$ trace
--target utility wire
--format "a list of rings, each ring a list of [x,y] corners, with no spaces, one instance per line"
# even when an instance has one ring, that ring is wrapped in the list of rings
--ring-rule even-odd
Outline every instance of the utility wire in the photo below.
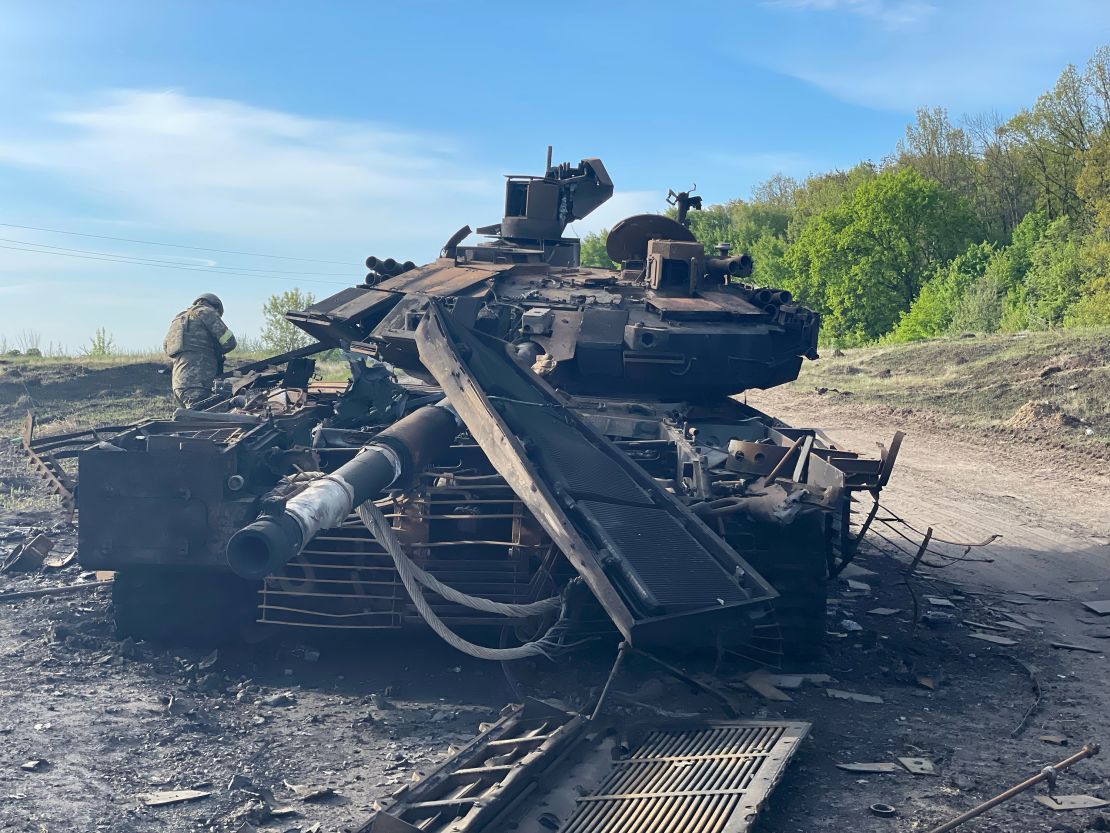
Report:
[[[133,260],[122,260],[110,257],[101,257],[89,255],[75,254],[58,251],[45,251],[4,245],[0,245],[0,249],[80,259],[103,261],[120,264],[198,272],[206,272],[231,275],[239,277],[250,277],[283,281],[288,282],[292,281],[336,285],[351,285],[350,281],[345,282],[320,279],[288,277],[268,274],[251,274],[231,271],[217,267],[178,265],[171,265],[159,263],[144,263]]]
[[[338,276],[343,277],[349,276],[350,272],[303,272],[299,270],[279,270],[227,265],[184,264],[180,262],[93,250],[78,249],[56,246],[35,242],[0,237],[0,242],[11,243],[28,246],[59,251],[101,256],[131,261],[138,261],[147,264],[162,264],[174,266],[194,266],[200,268],[216,268],[232,271],[286,275]]]
[[[102,239],[192,250],[274,259],[348,266],[358,266],[349,262],[294,257],[260,253],[218,249],[181,244],[76,232],[40,227],[7,223],[0,223],[0,227],[12,228],[45,232],[90,238]]]

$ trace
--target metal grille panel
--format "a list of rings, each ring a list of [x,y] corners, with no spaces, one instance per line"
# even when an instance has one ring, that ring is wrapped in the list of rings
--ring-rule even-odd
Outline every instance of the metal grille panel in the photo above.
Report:
[[[579,505],[599,522],[618,547],[620,555],[624,557],[659,601],[670,612],[742,603],[749,597],[731,578],[729,574],[697,540],[669,514],[653,507],[624,506],[584,500]]]
[[[694,729],[674,728],[653,730],[626,759],[615,761],[611,772],[590,795],[582,797],[562,833],[744,833],[749,830],[762,803],[774,787],[810,726],[806,723],[744,721],[712,724]]]
[[[550,559],[555,555],[546,537],[528,532],[535,526],[523,506],[497,477],[476,485],[449,487],[425,486],[406,503],[406,507],[386,509],[399,533],[406,523],[415,524],[416,542],[409,542],[409,553],[419,565],[447,584],[463,592],[506,603],[528,602],[552,592],[546,585]],[[259,598],[259,622],[312,628],[355,629],[397,628],[421,621],[398,577],[390,556],[368,533],[356,516],[351,516],[342,527],[323,531],[312,539],[301,554],[264,581]],[[440,618],[452,625],[503,624],[503,619],[449,602],[429,591],[425,599]],[[497,524],[495,537],[488,537],[489,528],[466,528],[467,523]]]
[[[571,426],[541,409],[511,403],[504,405],[504,413],[521,427],[521,434],[532,442],[535,455],[541,458],[553,481],[563,483],[570,492],[577,496],[595,495],[608,500],[651,506],[652,500],[633,478],[609,457],[591,445]]]

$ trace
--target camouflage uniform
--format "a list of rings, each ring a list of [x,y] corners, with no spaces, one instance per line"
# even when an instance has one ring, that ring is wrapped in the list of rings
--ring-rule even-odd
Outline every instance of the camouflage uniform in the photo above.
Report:
[[[173,360],[172,387],[175,396],[182,405],[188,407],[211,395],[212,384],[222,368],[223,356],[235,348],[236,340],[216,309],[207,303],[198,301],[175,317],[164,340],[164,351]]]

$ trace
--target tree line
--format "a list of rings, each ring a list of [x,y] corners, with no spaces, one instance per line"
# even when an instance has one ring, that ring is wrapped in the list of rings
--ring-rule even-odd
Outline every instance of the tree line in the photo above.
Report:
[[[755,188],[750,196],[690,213],[690,229],[708,246],[724,242],[753,255],[757,283],[790,289],[800,301],[822,313],[825,338],[843,345],[916,340],[957,332],[991,332],[1110,324],[1110,46],[1103,46],[1082,69],[1068,65],[1052,89],[1008,120],[992,113],[952,120],[943,108],[922,108],[890,157],[798,180],[778,174]],[[583,263],[608,267],[604,232],[583,239]]]

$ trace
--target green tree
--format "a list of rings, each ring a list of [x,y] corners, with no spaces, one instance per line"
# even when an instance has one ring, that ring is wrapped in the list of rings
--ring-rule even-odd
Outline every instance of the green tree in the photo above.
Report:
[[[1037,195],[1034,182],[1029,170],[1028,155],[1020,138],[996,113],[967,117],[966,128],[976,146],[977,160],[975,167],[975,210],[993,240],[1004,242],[1028,211],[1033,209]]]
[[[1083,167],[1077,178],[1076,185],[1077,194],[1083,202],[1086,216],[1097,230],[1110,233],[1110,127],[1099,136],[1099,137],[1083,156]]]
[[[958,311],[966,303],[968,293],[986,273],[988,266],[997,253],[990,243],[975,243],[947,264],[938,268],[933,277],[923,284],[919,293],[908,310],[903,315],[890,335],[891,341],[911,341],[943,335],[954,329]],[[976,297],[980,304],[984,299]],[[976,292],[983,293],[982,287]]]
[[[762,235],[755,240],[748,250],[753,259],[753,282],[761,286],[795,290],[794,276],[786,260],[787,244],[784,238],[768,233]]]
[[[1076,189],[1076,181],[1083,166],[1083,156],[1091,146],[1097,121],[1096,98],[1089,82],[1090,76],[1085,76],[1070,64],[1061,74],[1052,90],[1041,95],[1032,108],[1020,111],[1005,127],[1019,138],[1027,154],[1027,169],[1037,189],[1037,204],[1053,219],[1062,216],[1076,217],[1083,207]]]
[[[1079,327],[1110,326],[1110,262],[1104,258],[1101,263],[1102,272],[1092,278],[1084,284],[1075,303],[1066,311],[1064,322],[1066,326]]]
[[[797,197],[801,184],[795,178],[784,175],[780,171],[764,182],[757,185],[752,189],[751,200],[752,204],[760,204],[789,212],[795,210],[797,203]]]
[[[608,234],[608,229],[604,229],[598,233],[589,233],[581,240],[580,257],[581,266],[612,269],[618,266],[610,260],[606,251],[606,246]]]
[[[969,286],[960,298],[952,317],[949,332],[978,332],[989,333],[999,331],[1002,321],[1006,292],[997,266],[1003,260],[997,253],[988,264],[986,271]]]
[[[976,195],[976,176],[977,160],[971,138],[965,130],[952,124],[946,110],[940,107],[918,109],[915,123],[906,127],[906,136],[898,144],[898,164],[913,166],[924,177],[938,181],[947,190],[962,197],[970,204],[974,202]]]
[[[803,228],[787,256],[800,297],[824,312],[829,335],[849,343],[869,342],[890,331],[913,302],[926,279],[974,238],[975,218],[965,202],[911,168],[884,172],[862,183],[841,205],[815,213]]]
[[[1090,326],[1110,324],[1110,127],[1103,126],[1101,135],[1085,156],[1083,169],[1077,180],[1077,192],[1084,203],[1088,220],[1088,231],[1081,243],[1079,254],[1080,266],[1084,276],[1084,284],[1075,303],[1065,314],[1065,324],[1072,326]],[[1105,119],[1110,119],[1110,68],[1105,64],[1099,67],[1100,86],[1106,97],[1099,111]],[[1110,50],[1106,50],[1105,59],[1110,65]]]
[[[1083,274],[1080,266],[1079,243],[1073,231],[1073,222],[1066,217],[1060,217],[1049,224],[1044,233],[1032,248],[1030,269],[1025,276],[1023,298],[1027,313],[1029,326],[1039,329],[1062,326],[1066,310],[1080,298],[1083,281]]]
[[[312,341],[310,336],[286,320],[285,313],[291,310],[303,310],[316,302],[312,292],[302,292],[298,287],[284,292],[270,296],[262,308],[264,324],[260,339],[265,348],[276,353],[283,353],[306,346]]]
[[[756,240],[766,235],[784,237],[792,214],[788,209],[767,204],[734,200],[721,205],[712,205],[701,211],[694,211],[689,214],[690,231],[711,251],[720,243],[728,243],[735,254],[751,250]]]
[[[793,241],[797,239],[804,227],[812,217],[820,213],[840,206],[852,197],[858,188],[878,175],[878,168],[872,162],[862,162],[847,171],[838,170],[828,173],[812,176],[793,192],[794,210],[790,218],[787,231],[788,240]]]

